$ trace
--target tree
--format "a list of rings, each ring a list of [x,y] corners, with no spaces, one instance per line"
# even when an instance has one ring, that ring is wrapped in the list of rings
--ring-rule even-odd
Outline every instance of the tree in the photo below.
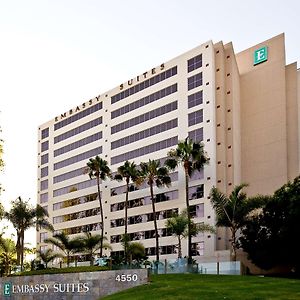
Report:
[[[168,169],[160,166],[160,160],[149,160],[147,163],[143,162],[140,165],[141,169],[140,173],[140,177],[142,181],[146,181],[150,188],[150,193],[152,206],[154,226],[155,231],[156,247],[156,261],[159,262],[159,240],[157,224],[157,218],[155,206],[155,201],[153,189],[155,185],[159,188],[166,186],[169,187],[171,184],[171,180]]]
[[[47,270],[48,266],[48,263],[54,260],[54,259],[63,257],[64,256],[60,253],[57,253],[52,250],[53,249],[47,248],[45,252],[38,250],[37,251],[39,258],[45,263],[45,267]]]
[[[125,207],[125,229],[124,238],[128,238],[127,232],[128,228],[128,203],[129,189],[129,185],[130,181],[135,182],[137,182],[140,177],[139,176],[139,172],[135,163],[133,162],[126,161],[124,164],[119,167],[117,173],[114,178],[115,179],[119,181],[125,179],[126,185]],[[125,243],[124,249],[125,263],[127,263],[127,244]]]
[[[188,137],[184,141],[180,141],[175,149],[171,149],[168,154],[168,158],[165,163],[170,170],[174,170],[178,165],[182,165],[185,173],[185,196],[187,215],[189,221],[188,226],[188,259],[190,265],[192,262],[192,245],[191,222],[191,218],[189,202],[189,180],[192,175],[197,171],[201,171],[208,162],[209,160],[204,151],[204,146],[202,142],[194,141]]]
[[[5,213],[5,217],[10,221],[16,230],[17,234],[17,241],[16,245],[17,255],[17,264],[21,266],[21,270],[23,270],[24,252],[24,237],[25,231],[34,226],[38,226],[45,229],[49,230],[53,230],[53,227],[46,218],[48,215],[47,211],[39,205],[32,207],[27,201],[23,201],[20,196],[16,200],[12,201],[12,207],[9,212]]]
[[[103,243],[103,239],[106,240],[106,237],[102,238],[102,236],[98,234],[94,235],[93,236],[90,232],[86,232],[84,236],[82,237],[80,237],[82,242],[83,242],[83,250],[87,252],[89,257],[91,267],[93,264],[94,258],[93,258],[96,252],[96,251],[100,249],[100,247],[108,248],[112,248],[111,247],[108,243]]]
[[[100,186],[100,180],[102,181],[108,179],[106,178],[111,176],[111,171],[106,160],[104,160],[97,155],[95,158],[91,158],[87,164],[88,169],[87,169],[90,179],[95,178],[96,178],[97,182],[98,196],[100,208],[101,222],[101,236],[104,237],[104,223],[103,208],[101,195]],[[103,245],[103,238],[101,241],[100,254],[101,258],[102,257]]]
[[[144,260],[147,259],[145,248],[143,244],[139,242],[130,242],[129,244],[128,251],[130,259],[130,263],[131,265],[132,261],[136,261],[138,265]]]
[[[259,267],[267,270],[273,267],[282,266],[300,275],[300,248],[298,238],[300,235],[300,175],[291,182],[289,182],[276,190],[273,196],[269,198],[264,207],[255,215],[247,220],[246,224],[242,231],[242,235],[239,240],[240,244],[244,251],[248,253],[248,258]]]
[[[177,237],[178,241],[178,258],[182,258],[182,253],[181,240],[186,237],[188,236],[188,229],[189,219],[188,219],[186,210],[185,210],[178,215],[175,215],[167,220],[166,222],[166,226],[167,230],[171,232],[172,234],[173,235]],[[201,232],[206,232],[215,233],[215,228],[207,224],[195,224],[191,219],[191,235],[194,236]]]
[[[72,254],[79,252],[83,249],[84,245],[81,238],[76,238],[70,239],[66,234],[62,232],[54,235],[43,242],[48,243],[49,243],[55,246],[61,250],[66,255],[67,259],[67,267],[69,267],[70,263],[70,258]]]
[[[267,197],[263,197],[257,196],[258,197],[247,198],[246,193],[242,192],[243,188],[249,186],[243,182],[242,184],[235,186],[232,192],[228,196],[215,187],[213,187],[210,194],[211,200],[212,205],[216,213],[217,220],[216,221],[216,225],[220,227],[226,227],[230,229],[231,233],[231,258],[234,262],[236,259],[236,251],[238,247],[237,240],[237,232],[245,226],[245,223],[250,213],[254,210],[261,207],[268,199]]]
[[[15,244],[13,240],[6,238],[2,238],[0,235],[0,266],[1,272],[4,276],[8,276],[11,272],[12,267],[16,262],[16,248]]]

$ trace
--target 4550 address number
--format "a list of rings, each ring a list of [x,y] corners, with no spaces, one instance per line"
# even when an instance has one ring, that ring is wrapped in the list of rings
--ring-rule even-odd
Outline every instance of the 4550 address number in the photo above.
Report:
[[[115,278],[116,281],[121,282],[129,282],[133,281],[134,282],[138,280],[138,278],[137,274],[118,274]]]

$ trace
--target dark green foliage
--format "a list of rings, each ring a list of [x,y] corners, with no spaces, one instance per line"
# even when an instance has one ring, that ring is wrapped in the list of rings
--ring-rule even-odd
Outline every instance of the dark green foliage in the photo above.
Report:
[[[80,237],[78,237],[71,239],[66,234],[62,232],[62,233],[55,234],[54,236],[44,240],[45,243],[49,243],[57,247],[63,251],[67,258],[67,265],[69,268],[71,254],[82,251],[84,248],[84,243]]]
[[[269,198],[264,196],[260,196],[249,198],[247,197],[246,193],[242,192],[242,188],[247,187],[247,184],[241,184],[234,187],[233,191],[231,192],[229,196],[226,195],[219,190],[217,188],[213,187],[210,194],[211,200],[212,205],[215,210],[216,214],[216,225],[220,227],[226,227],[230,229],[231,233],[231,252],[232,260],[236,260],[236,249],[238,248],[237,237],[237,232],[245,226],[245,223],[248,219],[250,213],[259,208],[267,202]]]
[[[108,267],[90,266],[79,266],[81,267],[77,267],[59,268],[61,269],[55,268],[49,269],[37,270],[24,272],[17,274],[12,275],[14,276],[23,276],[36,275],[51,274],[70,273],[86,272],[105,271],[109,269]]]
[[[300,236],[300,175],[292,181],[286,184],[276,191],[273,196],[263,209],[259,215],[249,220],[242,232],[243,236],[240,240],[241,247],[248,253],[250,259],[258,266],[264,269],[269,269],[276,266],[286,266],[291,270],[300,273],[300,245],[298,240]]]

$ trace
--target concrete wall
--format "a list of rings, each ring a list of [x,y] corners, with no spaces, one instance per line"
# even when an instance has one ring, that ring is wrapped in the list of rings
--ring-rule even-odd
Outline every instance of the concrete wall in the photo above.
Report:
[[[134,269],[132,270],[102,271],[103,272],[89,272],[62,274],[24,276],[0,278],[0,299],[23,300],[49,300],[96,300],[107,295],[133,287],[148,283],[148,269]],[[10,296],[4,296],[4,284],[11,283]],[[119,278],[118,275],[120,275],[120,281],[116,280]],[[126,281],[121,281],[124,277]],[[132,281],[127,281],[130,277]]]

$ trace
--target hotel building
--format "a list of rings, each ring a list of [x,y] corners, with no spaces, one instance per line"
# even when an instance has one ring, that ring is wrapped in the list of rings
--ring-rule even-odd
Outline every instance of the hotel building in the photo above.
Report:
[[[96,181],[90,179],[84,171],[88,159],[98,155],[107,161],[113,172],[128,159],[138,164],[153,158],[164,161],[169,150],[176,147],[177,143],[188,136],[203,143],[210,161],[203,171],[194,175],[190,180],[189,189],[191,211],[196,223],[215,224],[215,215],[210,203],[209,194],[212,187],[216,186],[224,192],[229,193],[235,185],[245,182],[249,184],[247,191],[249,195],[270,193],[299,174],[299,124],[300,74],[295,63],[286,66],[285,55],[284,33],[236,54],[231,43],[226,44],[209,41],[167,62],[161,64],[140,74],[117,87],[83,103],[39,126],[38,135],[38,203],[47,208],[50,220],[56,231],[63,231],[70,236],[87,231],[100,234],[100,220]],[[173,213],[182,211],[185,207],[184,171],[180,166],[172,175],[172,187],[155,189],[159,231],[161,259],[177,257],[177,240],[165,228],[166,219]],[[132,185],[129,195],[128,232],[133,240],[143,242],[150,259],[154,259],[155,249],[154,227],[148,185],[143,185],[138,188]],[[125,182],[106,180],[101,185],[103,203],[105,235],[110,243],[115,255],[123,251],[119,240],[124,232],[124,220]],[[229,232],[219,229],[217,234],[200,234],[193,238],[193,257],[199,261],[210,260],[220,256],[227,260],[229,253]],[[43,249],[48,246],[43,241],[50,234],[41,229],[37,234],[37,247]],[[183,242],[183,255],[187,254],[187,243]]]

